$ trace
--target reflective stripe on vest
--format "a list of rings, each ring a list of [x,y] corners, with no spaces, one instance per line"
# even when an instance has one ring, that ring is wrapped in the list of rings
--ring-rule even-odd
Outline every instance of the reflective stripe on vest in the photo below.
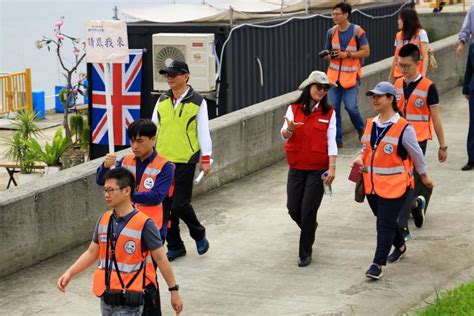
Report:
[[[427,97],[428,93],[427,91],[424,91],[416,89],[411,93],[414,95],[416,95],[422,97]]]
[[[144,172],[144,174],[146,174],[152,176],[157,176],[161,171],[162,170],[158,169],[147,167]]]
[[[157,154],[152,162],[148,164],[144,171],[139,184],[136,189],[140,192],[150,192],[157,180],[157,176],[160,174],[163,167],[168,161],[164,158]],[[147,205],[135,204],[135,205],[139,211],[143,212],[152,219],[160,230],[163,224],[163,210],[161,204],[157,205]],[[122,161],[122,166],[130,170],[136,170],[136,160],[134,154],[127,154]],[[135,178],[136,180],[136,172],[132,172]]]
[[[141,262],[136,264],[128,264],[120,262],[117,262],[117,265],[120,272],[127,273],[131,273],[131,272],[140,270],[141,264]],[[99,259],[97,269],[105,269],[105,259]],[[111,266],[113,270],[116,270],[115,264],[110,258],[109,261],[109,266]],[[150,255],[149,254],[146,258],[146,263],[153,263],[152,259]]]
[[[330,68],[337,70],[341,69],[341,71],[350,72],[355,72],[359,70],[359,67],[356,66],[352,67],[340,66],[331,62],[329,65]]]
[[[372,171],[377,174],[388,175],[397,174],[405,171],[405,167],[402,165],[397,167],[387,168],[377,167],[369,168],[369,173]]]
[[[371,140],[372,134],[372,129],[375,124],[372,119],[368,120],[364,134],[361,139],[364,148],[363,155],[363,164],[368,167],[368,172],[363,172],[363,177],[366,194],[376,194],[381,197],[389,199],[397,198],[403,195],[406,191],[407,187],[412,185],[412,180],[411,173],[412,165],[409,159],[403,160],[398,154],[398,146],[400,142],[400,138],[404,130],[408,123],[405,119],[400,117],[397,123],[392,124],[380,141],[376,149],[372,148]]]
[[[407,100],[405,99],[405,95],[403,89],[403,78],[400,78],[395,81],[395,85],[397,93],[397,103],[398,107],[402,112],[404,116],[414,128],[418,143],[432,138],[431,127],[431,117],[428,102],[428,92],[431,85],[432,81],[426,78],[422,78],[417,84],[415,88]]]
[[[343,58],[345,59],[331,60],[327,72],[328,79],[332,82],[336,82],[343,88],[348,89],[354,87],[361,78],[361,59],[357,58]],[[354,31],[344,51],[349,51],[353,52],[357,51],[357,42],[356,37],[359,38],[365,33],[360,26],[354,24]],[[331,29],[332,33],[331,43],[332,49],[341,50],[338,25]]]
[[[128,165],[124,165],[122,162],[122,167],[123,167],[135,175],[136,175],[136,166]]]
[[[152,283],[157,287],[156,278],[156,271],[149,251],[142,252],[142,231],[149,217],[140,212],[136,212],[126,224],[118,236],[115,242],[115,255],[118,271],[117,271],[110,253],[110,248],[107,250],[107,229],[113,213],[111,210],[104,213],[99,222],[98,229],[98,237],[99,253],[98,264],[94,272],[93,291],[96,296],[102,296],[106,288],[105,280],[106,276],[106,260],[108,250],[109,252],[109,261],[108,266],[112,269],[110,275],[110,289],[118,291],[124,290],[118,277],[119,273],[127,290],[134,292],[143,292],[143,284],[147,285]],[[138,273],[142,265],[143,269]]]
[[[408,114],[404,117],[408,120],[411,121],[425,122],[429,122],[430,120],[430,116],[428,115],[420,115]]]

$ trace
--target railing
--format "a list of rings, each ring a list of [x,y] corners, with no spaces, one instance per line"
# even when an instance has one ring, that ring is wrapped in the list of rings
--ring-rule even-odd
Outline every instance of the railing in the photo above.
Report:
[[[30,68],[26,68],[25,72],[21,72],[8,74],[0,74],[0,114],[4,114],[12,112],[16,112],[25,109],[32,111],[32,95],[31,72]]]

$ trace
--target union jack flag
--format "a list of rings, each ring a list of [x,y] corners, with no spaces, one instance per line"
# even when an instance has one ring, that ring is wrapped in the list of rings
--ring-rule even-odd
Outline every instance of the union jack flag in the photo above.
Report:
[[[129,63],[125,64],[113,64],[111,68],[111,96],[113,113],[114,141],[114,145],[129,145],[129,140],[127,136],[127,128],[132,122],[140,117],[142,61],[142,50],[130,50],[129,59]],[[106,99],[104,77],[104,64],[93,64],[92,71],[92,144],[108,145],[108,138]]]

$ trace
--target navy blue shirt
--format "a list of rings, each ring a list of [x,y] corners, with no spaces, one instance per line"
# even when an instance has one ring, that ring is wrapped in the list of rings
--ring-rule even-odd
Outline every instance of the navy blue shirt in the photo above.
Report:
[[[343,32],[339,31],[339,37],[341,49],[344,52],[349,42],[353,35],[354,31],[354,24],[350,24],[349,28]],[[328,50],[332,50],[332,28],[328,30],[324,47]],[[368,45],[368,42],[365,31],[362,36],[358,38],[357,37],[358,47],[362,47],[363,46]]]
[[[159,205],[168,195],[170,187],[171,186],[174,174],[174,168],[171,162],[167,162],[163,167],[154,184],[151,190],[147,192],[136,191],[133,193],[132,200],[135,203],[146,205]],[[136,187],[138,190],[138,185],[140,184],[144,171],[150,162],[151,163],[158,153],[154,149],[153,152],[149,157],[142,161],[139,158],[135,157],[136,163]],[[104,175],[110,168],[105,168],[102,163],[97,169],[96,178],[96,182],[98,185],[103,186],[105,182]],[[122,165],[123,157],[115,162],[116,167],[121,167]]]

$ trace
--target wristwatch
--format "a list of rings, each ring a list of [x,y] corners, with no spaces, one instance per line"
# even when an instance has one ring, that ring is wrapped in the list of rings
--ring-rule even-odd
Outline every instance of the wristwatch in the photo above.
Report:
[[[447,144],[446,146],[442,147],[440,145],[439,150],[446,151],[448,148]]]
[[[176,284],[172,287],[168,288],[168,289],[170,292],[175,291],[179,291],[179,287],[180,288],[178,284]]]
[[[352,59],[352,54],[349,50],[349,52],[347,52],[347,57],[351,59]]]

